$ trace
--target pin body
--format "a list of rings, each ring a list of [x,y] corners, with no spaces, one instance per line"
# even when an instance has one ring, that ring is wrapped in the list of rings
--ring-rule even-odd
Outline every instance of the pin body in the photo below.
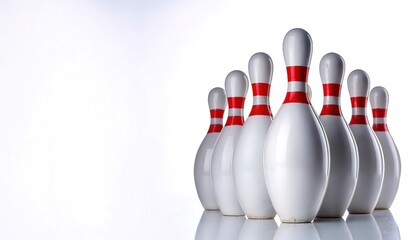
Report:
[[[359,172],[355,192],[348,208],[349,213],[371,213],[374,209],[376,205],[382,188],[384,173],[384,163],[382,149],[378,140],[368,122],[366,114],[366,107],[369,88],[369,78],[366,72],[362,70],[355,70],[349,74],[348,81],[348,86],[352,104],[352,118],[350,122],[350,127],[356,141],[359,153]]]
[[[213,151],[217,140],[223,127],[223,116],[226,105],[226,95],[224,89],[216,87],[209,92],[208,100],[211,117],[211,123],[208,132],[200,145],[196,155],[194,167],[194,178],[197,192],[204,209],[209,210],[218,210],[218,208],[215,197],[214,192],[211,174],[211,167]]]
[[[259,218],[268,219],[273,218],[276,214],[269,197],[264,176],[263,159],[264,141],[265,143],[266,133],[272,121],[272,116],[269,104],[269,92],[272,75],[272,60],[266,53],[256,53],[251,58],[249,62],[249,73],[252,84],[254,98],[253,105],[251,112],[239,134],[235,146],[233,162],[233,174],[238,197],[241,207],[248,218]]]
[[[264,157],[264,167],[268,191],[277,214],[282,222],[311,222],[315,217],[320,207],[326,188],[329,170],[329,155],[328,142],[323,128],[318,118],[308,100],[306,86],[310,60],[312,52],[312,41],[308,33],[302,29],[292,29],[286,34],[283,46],[283,50],[288,72],[288,92],[283,103],[269,128],[266,139]]]
[[[320,115],[320,119],[323,125],[327,135],[330,148],[330,172],[328,186],[320,209],[317,215],[319,217],[342,217],[347,209],[353,196],[356,185],[358,170],[358,166],[359,162],[357,148],[354,137],[347,123],[342,115],[340,101],[341,87],[344,74],[344,61],[341,56],[335,53],[328,53],[321,59],[320,66],[320,73],[324,91],[324,104]]]
[[[226,123],[218,139],[214,149],[212,160],[212,176],[214,189],[217,203],[222,214],[225,215],[244,215],[243,211],[239,203],[234,182],[232,167],[234,149],[237,136],[244,123],[243,110],[246,93],[248,89],[248,80],[245,73],[236,70],[228,74],[225,83],[225,87],[228,99],[229,115]]]
[[[373,129],[381,145],[383,151],[385,168],[383,186],[375,209],[386,209],[390,208],[396,196],[398,190],[401,172],[401,163],[399,151],[388,129],[387,122],[387,112],[389,97],[387,90],[382,87],[376,87],[371,90],[370,99],[373,115]]]

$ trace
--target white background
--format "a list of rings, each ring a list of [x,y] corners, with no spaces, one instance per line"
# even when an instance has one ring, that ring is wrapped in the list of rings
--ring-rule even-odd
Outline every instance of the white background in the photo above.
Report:
[[[276,114],[286,93],[286,76],[282,50],[283,37],[290,28],[300,27],[306,29],[313,38],[313,53],[309,81],[313,91],[312,103],[319,113],[322,106],[322,88],[317,65],[324,54],[333,51],[342,55],[346,62],[346,77],[351,70],[361,68],[371,76],[371,86],[382,85],[388,89],[390,96],[388,120],[390,130],[399,148],[402,159],[402,175],[400,189],[391,210],[400,229],[402,240],[417,235],[419,167],[418,150],[418,108],[416,99],[419,91],[418,62],[420,38],[417,27],[420,20],[416,1],[329,1],[187,1],[131,1],[127,0],[117,1],[16,1],[2,0],[0,4],[0,239],[192,239],[203,210],[196,194],[193,179],[193,165],[196,152],[210,123],[207,102],[208,91],[215,86],[223,87],[226,75],[232,70],[238,69],[247,72],[248,61],[252,54],[261,51],[268,53],[275,63],[271,94],[271,107]],[[345,78],[342,94],[342,109],[346,119],[350,121],[350,102]],[[249,114],[252,94],[249,90],[244,113]]]

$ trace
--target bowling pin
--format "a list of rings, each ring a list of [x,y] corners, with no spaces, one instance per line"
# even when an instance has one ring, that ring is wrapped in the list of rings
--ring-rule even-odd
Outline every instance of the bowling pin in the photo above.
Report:
[[[235,147],[233,161],[233,174],[239,202],[244,212],[248,218],[273,218],[276,214],[267,191],[264,174],[263,161],[263,152],[266,133],[272,121],[272,115],[269,103],[269,94],[273,68],[273,64],[270,56],[264,53],[256,53],[251,58],[249,62],[249,76],[252,84],[253,98],[253,105],[250,114],[238,135]]]
[[[383,151],[385,168],[383,185],[376,208],[377,209],[386,209],[390,208],[394,200],[398,190],[401,172],[401,164],[399,152],[397,147],[388,129],[387,122],[387,112],[389,97],[387,90],[383,87],[374,87],[370,93],[370,101],[373,114],[373,125],[372,127],[381,145]]]
[[[217,203],[223,215],[244,215],[244,214],[238,200],[235,187],[232,169],[233,155],[236,138],[244,123],[243,110],[245,98],[248,88],[248,79],[245,73],[236,69],[228,74],[225,81],[225,87],[228,100],[228,105],[229,111],[227,120],[225,126],[220,134],[214,149],[212,160],[212,179]]]
[[[319,117],[327,134],[330,150],[330,171],[327,189],[320,209],[317,215],[319,217],[342,217],[347,209],[353,196],[356,185],[358,170],[358,152],[354,137],[349,127],[342,114],[341,109],[340,97],[342,84],[344,75],[345,64],[343,58],[339,55],[335,53],[328,53],[321,58],[319,69],[321,78],[323,85],[324,98],[323,107]]]
[[[284,58],[287,66],[288,82],[288,90],[285,100],[274,118],[267,133],[264,156],[264,165],[267,188],[274,207],[279,217],[282,222],[311,222],[315,217],[320,207],[326,188],[328,179],[330,156],[327,137],[324,130],[307,97],[307,83],[309,68],[312,52],[312,40],[310,36],[305,30],[296,28],[289,31],[284,38],[283,47]]]
[[[370,82],[369,78],[366,72],[358,69],[351,72],[348,77],[348,88],[351,99],[352,111],[352,117],[350,123],[350,127],[356,141],[359,153],[359,172],[354,195],[348,208],[349,213],[370,213],[374,210],[380,194],[382,186],[384,174],[384,163],[382,150],[379,142],[377,138],[369,124],[366,113],[366,107]]]
[[[311,102],[312,95],[312,91],[310,86],[307,84],[307,97],[309,102]]]
[[[209,107],[210,109],[211,121],[209,129],[198,150],[196,155],[194,167],[194,176],[196,188],[200,200],[205,210],[218,210],[218,208],[215,197],[213,187],[211,176],[212,155],[216,142],[223,127],[223,117],[226,106],[226,97],[224,89],[217,87],[209,91],[208,100]]]

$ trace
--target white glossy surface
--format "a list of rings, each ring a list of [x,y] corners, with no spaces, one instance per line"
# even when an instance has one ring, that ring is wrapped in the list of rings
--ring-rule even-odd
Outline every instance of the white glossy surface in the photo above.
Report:
[[[266,116],[257,115],[248,117],[238,136],[235,146],[233,161],[233,175],[239,201],[244,212],[248,218],[273,218],[276,214],[267,191],[264,174],[263,161],[263,153],[266,134],[272,120],[272,116]],[[249,73],[251,83],[265,83],[270,84],[271,82],[273,67],[271,58],[266,53],[256,53],[251,58],[249,62]],[[257,104],[254,97],[254,105]],[[267,98],[268,101],[268,96],[260,96]]]
[[[359,164],[358,152],[354,137],[346,121],[340,112],[340,116],[325,115],[319,116],[327,135],[330,149],[330,171],[327,189],[320,209],[317,216],[322,217],[342,217],[350,203],[356,186]],[[343,81],[345,64],[343,58],[339,55],[335,53],[327,53],[321,60],[319,68],[322,84],[332,83],[341,85]],[[340,91],[337,102],[334,104],[340,106]],[[328,104],[325,100],[329,100],[324,97],[324,105]]]
[[[245,97],[248,90],[249,83],[248,82],[248,78],[245,73],[239,70],[234,70],[229,73],[226,77],[225,82],[225,86],[226,96],[229,97]]]
[[[359,69],[355,69],[357,70],[354,70],[349,74],[347,83],[348,89],[349,92],[351,97],[359,97],[363,96],[364,97],[368,97],[369,85],[370,87],[370,82],[368,74],[364,71]]]
[[[239,240],[272,240],[278,228],[278,226],[275,220],[273,219],[247,219],[242,228],[241,232],[239,236]]]
[[[218,227],[216,237],[213,239],[224,240],[234,240],[239,239],[240,234],[244,223],[245,223],[246,219],[244,216],[222,216],[220,219]]]
[[[346,222],[349,229],[351,233],[352,237],[353,240],[382,240],[382,236],[378,225],[375,219],[372,214],[349,214],[346,219]]]
[[[216,239],[220,220],[221,220],[222,216],[222,214],[218,211],[204,211],[202,215],[199,223],[197,227],[195,236],[195,240],[212,240]]]
[[[374,210],[373,215],[378,226],[380,230],[381,234],[383,240],[401,240],[399,228],[390,210]]]
[[[354,137],[343,117],[337,116],[324,115],[320,117],[328,138],[330,153],[330,171],[327,189],[320,209],[317,216],[322,217],[342,217],[346,211],[352,199],[356,186],[359,169],[359,161],[358,152]]]
[[[205,137],[200,145],[196,155],[194,166],[194,179],[197,193],[202,204],[205,209],[210,210],[217,210],[218,208],[215,197],[214,192],[213,185],[211,177],[211,167],[213,150],[217,140],[219,133],[214,132],[212,133],[207,133]],[[225,109],[227,101],[224,89],[217,87],[212,89],[209,93],[208,97],[208,101],[209,109]],[[224,120],[221,117],[220,120]]]
[[[370,102],[372,109],[376,108],[387,109],[389,104],[389,94],[385,87],[379,86],[375,86],[370,92],[370,97],[369,95]]]
[[[281,223],[273,239],[274,240],[321,240],[317,231],[313,223],[301,223],[297,224],[287,223]]]
[[[307,31],[303,29],[299,28],[295,28],[288,31],[283,41],[283,54],[286,66],[309,66],[311,61],[312,53],[312,41],[311,37]]]
[[[329,152],[327,139],[318,119],[310,105],[306,104],[292,104],[283,104],[271,125],[267,134],[264,159],[264,164],[267,187],[274,207],[282,222],[309,222],[314,219],[320,207],[326,188],[329,170]]]
[[[359,152],[359,171],[356,189],[348,209],[349,213],[371,213],[374,209],[378,200],[382,186],[384,173],[383,154],[375,134],[369,125],[353,124],[350,127],[354,136],[355,137]]]
[[[315,227],[316,228],[321,240],[352,240],[352,237],[350,231],[347,226],[346,222],[341,217],[339,218],[316,218],[313,223]]]

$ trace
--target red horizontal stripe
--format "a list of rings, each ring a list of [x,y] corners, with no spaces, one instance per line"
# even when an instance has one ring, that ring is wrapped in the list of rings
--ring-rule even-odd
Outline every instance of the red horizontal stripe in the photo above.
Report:
[[[388,131],[388,129],[387,124],[373,124],[373,130],[376,131]]]
[[[338,97],[340,96],[341,84],[331,83],[326,83],[328,84],[323,84],[323,88],[324,96],[333,96]]]
[[[387,109],[381,108],[374,108],[373,110],[372,108],[373,118],[385,118],[387,114]]]
[[[366,115],[353,115],[351,119],[350,124],[368,124],[368,121]]]
[[[243,108],[244,106],[245,98],[243,97],[229,97],[228,100],[228,104],[229,108]]]
[[[211,118],[223,118],[224,113],[224,109],[211,109],[210,112]]]
[[[363,108],[367,106],[367,97],[351,97],[351,102],[352,108]]]
[[[264,116],[271,116],[272,118],[272,114],[271,109],[269,105],[253,105],[251,112],[249,116],[263,115]]]
[[[288,82],[292,81],[307,82],[308,77],[309,67],[301,66],[288,66],[287,69]]]
[[[216,133],[221,132],[221,131],[223,127],[223,125],[221,124],[211,124],[209,128],[208,133]]]
[[[270,90],[270,84],[264,83],[253,83],[252,86],[253,96],[269,96]]]
[[[229,116],[227,119],[227,121],[225,126],[237,125],[241,125],[241,127],[244,123],[244,119],[243,116]]]
[[[321,111],[320,115],[328,115],[341,116],[341,110],[339,105],[323,105],[322,111]]]
[[[287,92],[285,99],[283,103],[300,103],[309,104],[309,99],[308,101],[307,93],[305,92]]]

